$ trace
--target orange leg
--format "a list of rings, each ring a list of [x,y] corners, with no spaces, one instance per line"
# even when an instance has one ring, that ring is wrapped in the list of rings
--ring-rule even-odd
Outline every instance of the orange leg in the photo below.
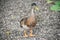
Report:
[[[31,28],[29,36],[31,36],[31,37],[36,35],[32,34],[33,32]]]
[[[24,31],[24,36],[22,37],[28,37],[28,36],[25,30]]]

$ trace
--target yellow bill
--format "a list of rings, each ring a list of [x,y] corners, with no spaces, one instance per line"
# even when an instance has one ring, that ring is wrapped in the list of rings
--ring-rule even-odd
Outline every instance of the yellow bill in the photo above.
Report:
[[[36,7],[34,8],[35,10],[39,10],[38,6],[34,6]]]

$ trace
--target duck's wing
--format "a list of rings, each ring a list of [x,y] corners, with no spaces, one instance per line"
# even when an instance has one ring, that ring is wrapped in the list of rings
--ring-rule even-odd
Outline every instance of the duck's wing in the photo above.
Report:
[[[27,19],[26,24],[28,27],[34,27],[36,24],[36,18],[33,16],[31,16]]]

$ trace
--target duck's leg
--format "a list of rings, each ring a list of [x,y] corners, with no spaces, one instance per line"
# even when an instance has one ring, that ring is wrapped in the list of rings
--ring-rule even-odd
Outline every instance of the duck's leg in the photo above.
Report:
[[[24,30],[24,36],[22,37],[28,37],[27,32],[26,34],[26,30]]]
[[[32,28],[31,30],[30,28],[30,32],[29,36],[32,36],[30,37],[35,36],[33,33]]]

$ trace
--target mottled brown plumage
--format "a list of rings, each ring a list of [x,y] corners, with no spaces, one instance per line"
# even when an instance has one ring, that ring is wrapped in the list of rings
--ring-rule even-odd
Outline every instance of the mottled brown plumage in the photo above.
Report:
[[[32,16],[30,17],[26,18],[28,17],[22,19],[20,22],[21,26],[23,25],[21,24],[26,25],[27,25],[28,28],[32,28],[35,27],[35,26],[37,22],[36,18]]]
[[[26,25],[30,28],[36,27],[35,26],[37,22],[36,18],[34,16],[33,18],[33,14],[31,17],[27,18]]]

